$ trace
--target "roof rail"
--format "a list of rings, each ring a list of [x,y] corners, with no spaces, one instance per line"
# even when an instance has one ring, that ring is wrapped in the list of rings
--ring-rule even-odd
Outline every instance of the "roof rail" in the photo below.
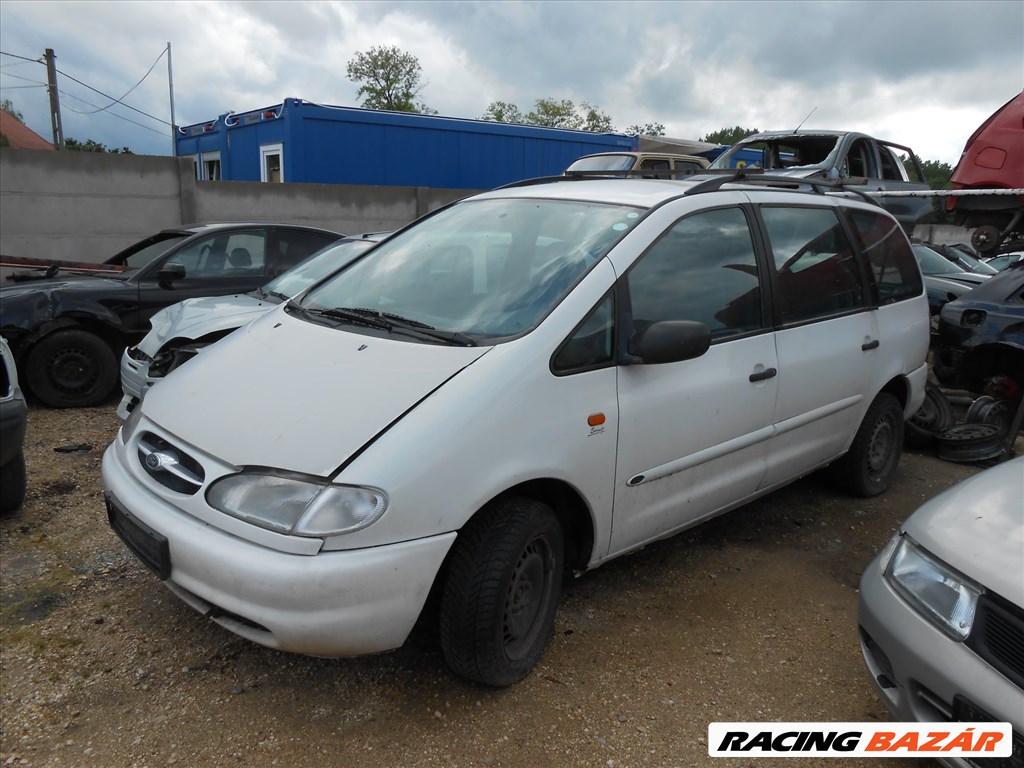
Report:
[[[816,194],[825,194],[829,192],[839,192],[853,194],[874,205],[881,207],[880,201],[872,197],[867,192],[847,187],[849,183],[867,183],[865,178],[832,179],[812,178],[797,178],[790,176],[765,173],[761,170],[751,171],[744,169],[737,169],[733,174],[723,174],[703,181],[685,192],[685,195],[699,194],[718,190],[727,183],[739,183],[796,189],[807,187]]]

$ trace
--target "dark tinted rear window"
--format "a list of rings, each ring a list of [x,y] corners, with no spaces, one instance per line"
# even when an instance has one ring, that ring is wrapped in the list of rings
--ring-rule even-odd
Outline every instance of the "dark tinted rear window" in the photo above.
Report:
[[[921,294],[923,288],[919,269],[909,243],[896,221],[882,214],[871,211],[849,210],[848,214],[861,250],[868,256],[873,281],[877,289],[879,304],[886,304],[915,297]]]

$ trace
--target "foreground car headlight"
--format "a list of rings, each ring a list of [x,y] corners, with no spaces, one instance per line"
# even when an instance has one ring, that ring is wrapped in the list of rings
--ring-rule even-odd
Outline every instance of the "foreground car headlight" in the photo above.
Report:
[[[900,539],[884,575],[891,585],[920,612],[953,638],[960,641],[965,640],[971,630],[981,589],[926,552],[906,535]]]
[[[356,531],[375,522],[386,510],[387,500],[382,491],[371,488],[329,484],[319,480],[259,473],[242,473],[225,477],[213,483],[207,493],[207,502],[220,511],[258,526],[284,534],[313,537],[328,536]]]

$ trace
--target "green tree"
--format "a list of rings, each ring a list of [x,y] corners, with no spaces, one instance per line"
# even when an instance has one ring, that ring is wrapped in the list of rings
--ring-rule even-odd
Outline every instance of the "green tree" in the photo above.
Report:
[[[744,128],[740,126],[735,126],[730,128],[726,127],[714,132],[708,134],[701,139],[701,141],[722,145],[731,145],[748,136],[760,131],[756,128],[752,129]]]
[[[490,103],[481,118],[481,120],[520,124],[524,123],[525,119],[522,113],[516,105],[506,102],[498,100]]]
[[[358,52],[347,64],[347,75],[350,80],[361,85],[356,96],[364,99],[361,106],[372,109],[428,114],[437,113],[417,100],[421,90],[421,67],[418,58],[395,47],[373,46],[366,52]]]
[[[610,117],[596,106],[584,101],[578,105],[570,99],[541,98],[535,102],[533,110],[525,114],[514,104],[502,101],[491,102],[480,119],[509,123],[513,123],[596,132],[614,132],[615,128]]]
[[[80,141],[70,137],[65,137],[65,149],[71,151],[92,152],[118,154],[134,154],[127,146],[120,148],[108,148],[103,144],[92,139]]]
[[[946,189],[952,189],[950,179],[953,169],[949,164],[941,161],[924,160],[919,158],[924,179],[931,189],[937,190]],[[932,212],[921,223],[953,223],[955,217],[945,210],[946,198],[939,197],[932,200]],[[910,159],[904,156],[903,160],[906,166],[910,167]]]
[[[15,117],[23,123],[24,119],[23,114],[15,108],[11,100],[4,98],[0,103],[0,109]]]
[[[666,127],[658,121],[654,123],[647,123],[643,125],[636,124],[632,125],[625,129],[625,133],[630,134],[634,134],[650,136],[665,136]]]

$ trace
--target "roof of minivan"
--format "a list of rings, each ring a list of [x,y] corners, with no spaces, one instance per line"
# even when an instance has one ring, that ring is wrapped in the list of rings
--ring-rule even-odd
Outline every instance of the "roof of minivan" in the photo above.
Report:
[[[702,184],[712,185],[707,191],[739,191],[755,195],[767,194],[812,197],[819,200],[838,200],[878,210],[885,210],[855,193],[825,195],[804,189],[769,186],[770,179],[766,178],[764,184],[757,183],[760,177],[755,175],[744,182],[714,174],[699,174],[684,180],[607,178],[577,179],[570,177],[554,177],[550,180],[540,180],[511,185],[477,195],[466,199],[511,198],[540,198],[613,203],[648,208],[692,191]],[[793,184],[811,183],[800,179],[773,179],[777,182]],[[843,193],[841,187],[835,192]]]

